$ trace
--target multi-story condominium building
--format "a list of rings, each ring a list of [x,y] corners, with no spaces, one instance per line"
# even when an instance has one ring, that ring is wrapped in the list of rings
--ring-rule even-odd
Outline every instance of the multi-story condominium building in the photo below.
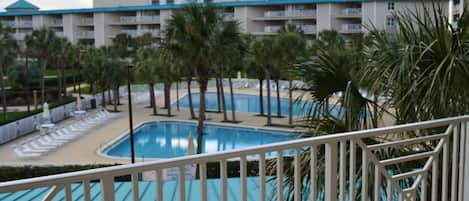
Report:
[[[7,7],[5,12],[0,12],[0,22],[15,29],[15,38],[20,41],[35,28],[46,27],[55,31],[57,35],[66,37],[74,43],[81,41],[99,46],[111,44],[112,40],[117,34],[125,33],[135,37],[149,32],[156,38],[161,37],[161,30],[164,30],[165,22],[175,10],[182,7],[185,1],[177,0],[94,0],[93,8],[58,10],[41,10],[36,6],[24,0],[20,0]],[[361,1],[357,0],[254,0],[214,0],[214,4],[220,7],[229,19],[239,20],[242,31],[255,35],[274,35],[284,25],[288,22],[294,23],[302,29],[310,42],[314,40],[319,31],[331,29],[336,30],[347,37],[352,34],[366,31],[366,25],[372,25],[383,30],[392,30],[395,26],[395,21],[392,15],[395,11],[422,7],[421,1],[415,0],[408,1],[384,0]],[[448,4],[446,0],[443,6],[453,8],[454,15],[461,13],[462,3],[456,2]]]

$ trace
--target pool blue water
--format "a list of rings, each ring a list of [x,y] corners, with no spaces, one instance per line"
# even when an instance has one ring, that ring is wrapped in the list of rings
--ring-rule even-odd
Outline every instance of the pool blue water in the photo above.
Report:
[[[259,96],[253,95],[238,94],[234,94],[234,100],[235,110],[239,112],[261,113],[260,112]],[[207,92],[206,95],[206,105],[207,109],[212,110],[218,110],[217,94],[213,92]],[[281,115],[288,115],[289,104],[289,100],[285,98],[281,98],[280,103]],[[302,110],[303,103],[294,101],[293,114],[295,116],[303,116],[304,112]],[[271,100],[271,104],[272,114],[276,115],[278,109],[276,96],[272,96]],[[195,93],[192,95],[193,99],[193,104],[196,109],[200,106],[199,101],[200,93]],[[188,95],[180,99],[180,107],[189,107],[189,100]],[[232,110],[231,103],[230,94],[225,94],[225,101],[227,106],[227,110]],[[267,114],[267,99],[265,96],[263,100],[264,104],[264,113]]]
[[[190,131],[194,135],[194,146],[197,147],[197,140],[196,123],[182,122],[162,121],[164,122],[155,122],[147,123],[136,129],[134,137],[135,141],[135,156],[141,158],[170,158],[184,156],[188,155],[188,136]],[[206,124],[204,128],[204,132],[202,148],[203,153],[211,153],[244,148],[273,143],[297,139],[301,136],[287,132],[248,128],[229,126],[222,126]],[[106,155],[118,157],[130,157],[130,141],[128,136],[116,144],[105,151]]]

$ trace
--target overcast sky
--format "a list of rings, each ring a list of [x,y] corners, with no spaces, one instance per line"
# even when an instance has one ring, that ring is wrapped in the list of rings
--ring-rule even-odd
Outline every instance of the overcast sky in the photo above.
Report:
[[[39,7],[40,7],[41,10],[54,9],[58,9],[79,8],[85,8],[92,7],[92,0],[26,0],[28,1]],[[0,0],[0,9],[3,10],[7,6],[14,2],[16,2],[16,0]]]

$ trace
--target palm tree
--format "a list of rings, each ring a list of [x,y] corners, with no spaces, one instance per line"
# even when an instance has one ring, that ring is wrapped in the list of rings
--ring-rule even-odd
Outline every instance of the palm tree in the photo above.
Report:
[[[18,62],[14,65],[8,69],[8,79],[13,82],[18,84],[23,90],[24,93],[22,93],[26,96],[27,108],[28,113],[30,110],[30,81],[39,79],[39,73],[40,75],[39,69],[37,65],[31,64],[26,60],[24,61]]]
[[[68,65],[73,65],[75,60],[76,52],[72,44],[65,38],[57,38],[57,39],[53,41],[55,47],[53,51],[54,51],[52,57],[51,55],[51,59],[55,64],[57,68],[58,73],[60,76],[58,77],[59,83],[59,88],[58,92],[60,102],[63,98],[63,96],[66,96],[66,87],[67,89],[65,69]]]
[[[125,62],[116,58],[110,57],[108,57],[106,61],[106,65],[105,66],[109,83],[109,90],[113,92],[113,100],[114,112],[118,112],[118,93],[119,87],[122,82],[126,76],[126,67]]]
[[[281,52],[282,56],[282,60],[286,60],[288,67],[285,69],[288,75],[289,87],[289,113],[288,120],[290,127],[293,123],[293,94],[292,96],[293,88],[293,79],[295,72],[294,66],[293,65],[297,62],[300,57],[304,56],[306,49],[306,41],[300,30],[296,29],[295,25],[287,24],[282,30],[279,35],[277,39],[278,47],[283,47]]]
[[[218,35],[225,31],[222,25],[220,26],[223,21],[223,16],[217,12],[217,8],[211,5],[200,5],[192,3],[184,7],[181,12],[175,13],[168,21],[165,35],[169,44],[172,49],[177,49],[180,57],[185,57],[190,60],[195,69],[200,92],[200,104],[197,131],[198,135],[197,152],[198,154],[202,153],[202,141],[206,107],[205,102],[205,93],[206,93],[210,70],[213,65],[213,60],[216,54],[214,53],[215,47],[219,44],[214,44]],[[235,34],[223,33],[228,37],[237,35]]]
[[[135,46],[135,39],[131,36],[127,34],[123,33],[119,34],[117,34],[112,40],[112,42],[115,53],[118,57],[122,58],[126,58],[132,56],[135,52],[136,51]]]
[[[158,115],[155,94],[155,85],[157,82],[157,77],[160,72],[159,71],[161,64],[159,60],[157,51],[153,48],[140,48],[137,53],[136,60],[136,75],[141,79],[145,80],[149,86],[150,100],[153,111],[153,115]]]
[[[37,58],[40,65],[41,79],[40,83],[41,93],[41,103],[45,103],[45,74],[46,68],[49,63],[50,58],[54,50],[55,45],[52,41],[56,41],[56,36],[54,32],[46,28],[43,28],[35,30],[30,34],[25,37],[25,42],[28,49],[32,50],[32,54]]]
[[[12,34],[11,36],[12,31],[10,28],[3,26],[0,22],[0,78],[0,83],[2,99],[3,119],[5,122],[7,119],[7,108],[6,95],[4,83],[4,73],[7,67],[11,65],[11,64],[15,62],[15,59],[17,47],[16,41],[12,38]]]
[[[275,57],[274,49],[275,47],[274,43],[274,39],[270,37],[263,37],[256,40],[253,44],[252,50],[254,58],[256,65],[262,67],[265,75],[266,75],[265,79],[267,82],[267,125],[272,125],[271,97],[270,83],[271,77],[271,70],[274,64],[273,59],[271,59]]]
[[[82,75],[84,80],[89,84],[90,88],[90,93],[95,94],[95,89],[97,85],[97,81],[99,80],[100,76],[100,71],[101,67],[104,63],[104,60],[99,49],[93,48],[89,48],[81,57]]]

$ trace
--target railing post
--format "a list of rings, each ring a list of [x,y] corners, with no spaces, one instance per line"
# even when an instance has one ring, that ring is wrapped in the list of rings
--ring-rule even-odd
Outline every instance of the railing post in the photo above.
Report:
[[[325,146],[325,196],[325,200],[330,201],[337,201],[337,147],[337,142],[330,142],[332,143],[327,143]]]
[[[114,201],[115,199],[114,180],[115,179],[111,176],[107,176],[102,178],[101,179],[101,184],[102,196],[102,200],[109,201]]]
[[[464,122],[465,126],[465,131],[464,136],[465,134],[465,157],[464,161],[465,165],[464,172],[464,189],[469,188],[469,122]],[[465,190],[464,193],[463,197],[463,201],[469,201],[469,191],[467,190]]]

